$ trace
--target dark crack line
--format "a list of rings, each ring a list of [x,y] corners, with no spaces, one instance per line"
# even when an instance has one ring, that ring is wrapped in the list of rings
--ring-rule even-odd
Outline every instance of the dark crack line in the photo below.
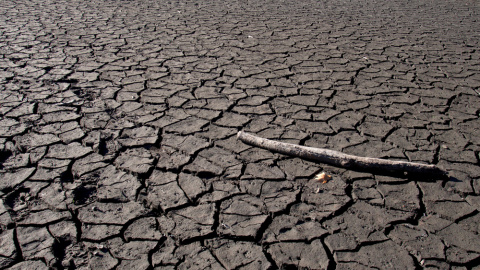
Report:
[[[18,239],[17,228],[14,228],[13,234],[14,233],[13,239],[15,247],[17,254],[15,258],[15,260],[19,261],[23,261],[24,259],[23,253]]]

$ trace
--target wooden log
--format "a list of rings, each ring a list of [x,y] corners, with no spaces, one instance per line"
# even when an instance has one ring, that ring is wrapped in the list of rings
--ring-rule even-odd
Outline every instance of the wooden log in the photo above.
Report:
[[[288,155],[321,162],[332,165],[349,169],[366,170],[373,172],[407,173],[420,174],[428,174],[434,176],[447,176],[448,172],[434,165],[390,160],[350,155],[337,151],[325,149],[297,145],[288,143],[284,143],[263,138],[241,131],[237,133],[237,138],[247,144],[263,148],[272,151]]]

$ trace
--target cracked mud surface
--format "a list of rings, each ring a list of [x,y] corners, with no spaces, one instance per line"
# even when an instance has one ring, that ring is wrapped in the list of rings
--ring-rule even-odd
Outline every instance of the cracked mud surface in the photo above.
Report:
[[[23,269],[291,269],[480,269],[480,50],[480,4],[477,0],[455,1],[267,1],[55,1],[3,1],[0,12],[0,268]],[[356,155],[435,164],[449,170],[450,180],[411,176],[397,177],[341,169],[278,154],[243,144],[235,138],[239,129],[274,140],[316,147],[323,147]],[[313,179],[322,169],[334,177],[325,184]]]

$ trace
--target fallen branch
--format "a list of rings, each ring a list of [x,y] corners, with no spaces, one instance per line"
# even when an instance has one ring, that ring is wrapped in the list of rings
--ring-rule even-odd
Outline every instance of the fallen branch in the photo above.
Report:
[[[240,131],[236,137],[247,144],[259,147],[276,152],[306,159],[318,161],[340,167],[352,169],[368,170],[377,172],[384,171],[394,173],[403,173],[428,174],[438,176],[446,176],[447,172],[439,167],[432,165],[408,162],[387,160],[383,159],[355,156],[332,150],[302,146],[286,143],[279,142],[263,138]]]

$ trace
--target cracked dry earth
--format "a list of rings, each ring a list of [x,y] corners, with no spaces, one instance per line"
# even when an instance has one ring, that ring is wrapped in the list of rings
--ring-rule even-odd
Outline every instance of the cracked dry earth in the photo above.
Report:
[[[0,228],[0,268],[18,269],[295,269],[480,269],[480,168],[479,164],[480,90],[480,5],[477,0],[387,1],[308,1],[140,1],[20,0],[2,2],[0,9]],[[243,144],[235,138],[239,129],[275,140],[316,147],[323,147],[357,155],[436,164],[449,171],[450,180],[414,176],[398,177],[346,170],[278,154]],[[323,170],[334,177],[324,185],[313,177]]]

